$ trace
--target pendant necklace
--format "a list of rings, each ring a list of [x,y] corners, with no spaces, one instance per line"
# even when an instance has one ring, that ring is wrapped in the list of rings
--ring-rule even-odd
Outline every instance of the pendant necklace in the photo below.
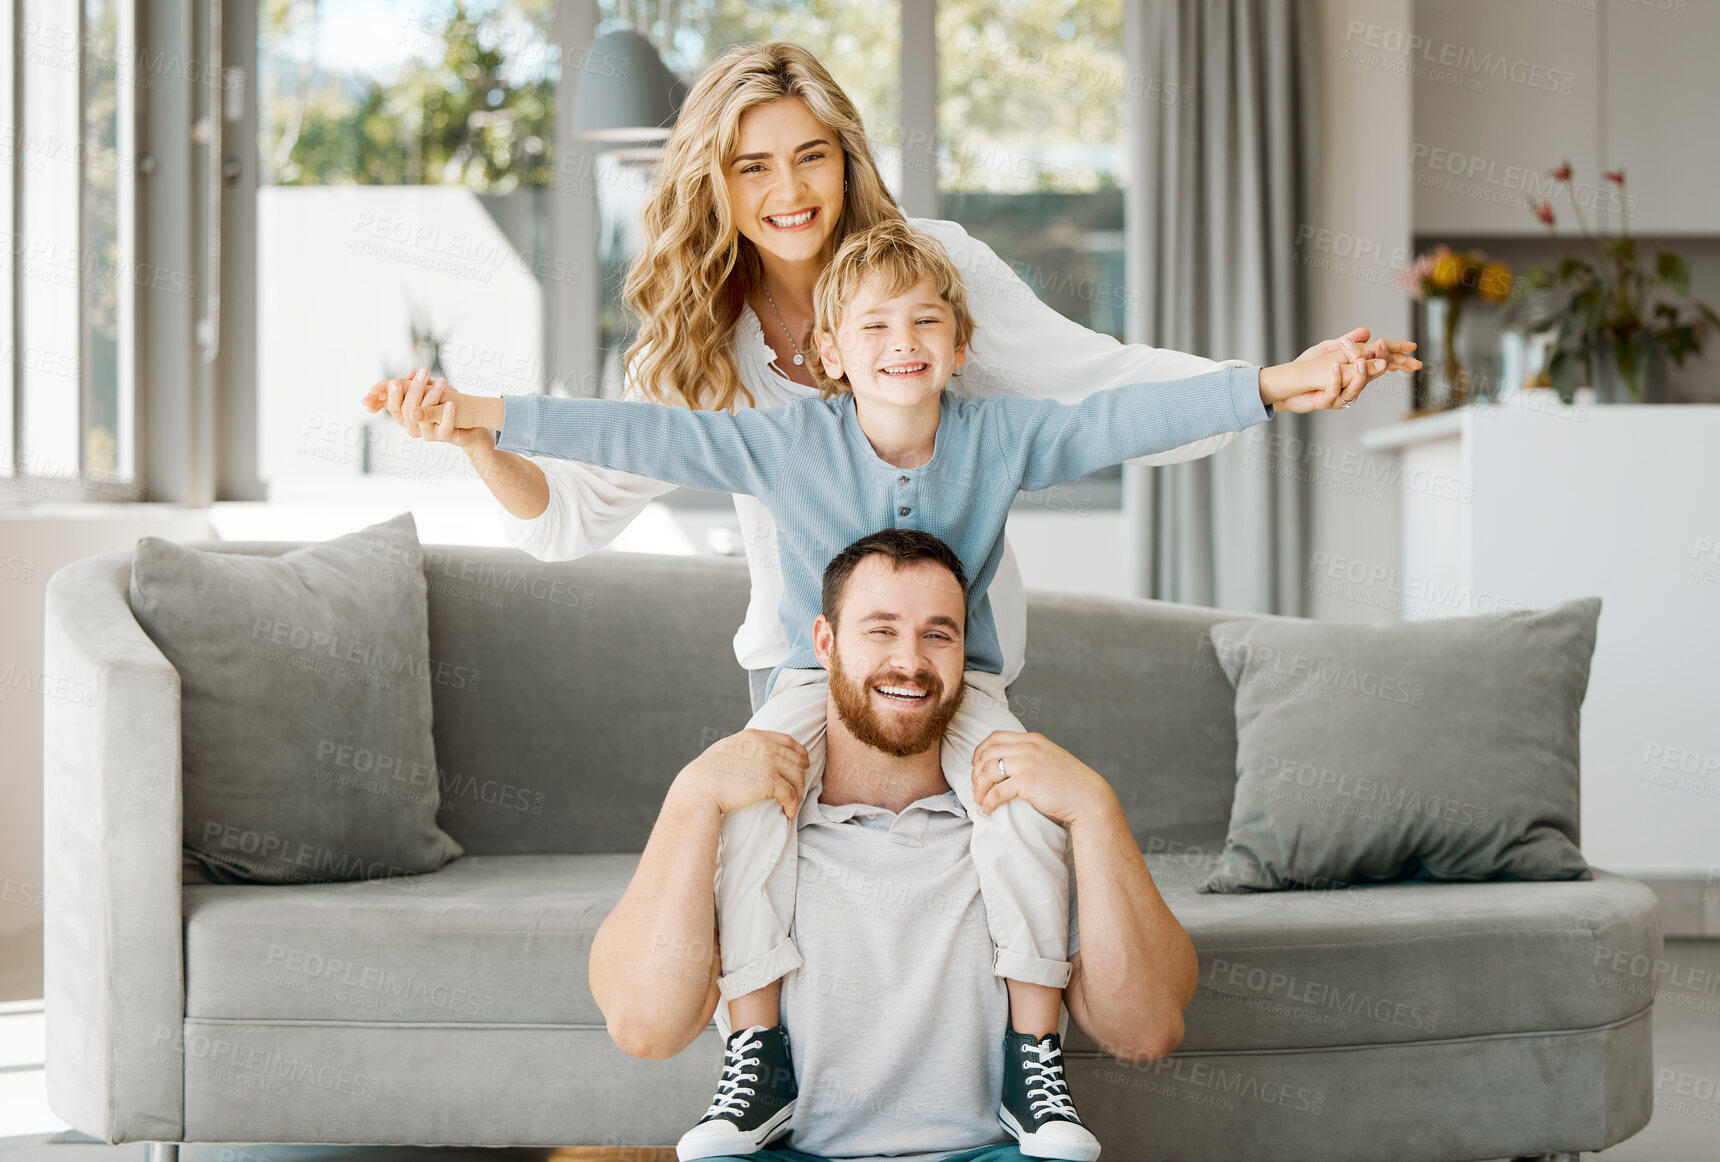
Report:
[[[800,365],[804,364],[804,358],[792,334],[787,327],[779,311],[769,290],[768,283],[762,283],[763,287],[781,327],[789,339],[795,353],[793,360],[794,365]]]

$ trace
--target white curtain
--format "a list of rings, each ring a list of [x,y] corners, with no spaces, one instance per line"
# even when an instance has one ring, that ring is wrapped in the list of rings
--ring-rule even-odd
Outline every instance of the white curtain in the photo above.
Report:
[[[1298,227],[1306,218],[1314,144],[1309,40],[1314,13],[1304,0],[1130,0],[1125,33],[1129,70],[1128,278],[1134,310],[1129,340],[1205,355],[1268,364],[1291,360],[1307,346],[1304,274],[1293,261]],[[1301,615],[1309,501],[1296,461],[1276,451],[1301,447],[1306,418],[1281,412],[1210,457],[1181,465],[1125,469],[1126,558],[1135,595],[1250,612]]]

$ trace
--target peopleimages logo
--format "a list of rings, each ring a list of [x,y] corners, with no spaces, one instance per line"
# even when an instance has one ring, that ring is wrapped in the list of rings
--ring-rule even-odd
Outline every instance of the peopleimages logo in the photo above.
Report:
[[[310,871],[303,879],[286,881],[307,883],[329,880],[340,881],[414,875],[409,869],[336,851],[320,846],[209,819],[204,825],[201,841],[202,854],[254,873],[265,865],[265,861],[275,859]]]
[[[965,914],[971,902],[971,896],[965,893],[955,895],[920,884],[899,882],[890,877],[831,864],[823,867],[817,876],[810,878],[803,890],[823,889],[827,899],[838,893],[852,906],[874,905],[885,910],[886,915],[899,914],[899,909],[906,907],[959,917]]]
[[[1525,86],[1571,96],[1577,73],[1504,53],[1472,47],[1353,19],[1347,23],[1342,58],[1366,64],[1387,64],[1390,57],[1396,71],[1478,91],[1486,79],[1498,79]]]
[[[1266,755],[1260,773],[1272,780],[1367,803],[1395,816],[1401,812],[1478,829],[1485,828],[1489,820],[1489,808],[1435,794],[1424,795],[1418,790],[1393,785],[1377,778],[1339,771],[1279,755]]]
[[[1424,684],[1293,651],[1287,652],[1220,634],[1211,634],[1211,642],[1220,661],[1237,660],[1245,682],[1260,683],[1266,674],[1297,680],[1316,690],[1353,692],[1395,703],[1421,707],[1425,696]]]
[[[285,1097],[291,1092],[285,1082],[313,1087],[371,1103],[381,1095],[382,1078],[345,1067],[288,1055],[274,1048],[266,1048],[216,1035],[157,1027],[150,1063],[177,1066],[191,1075]]]
[[[308,669],[385,686],[402,673],[458,689],[476,688],[482,674],[479,670],[429,657],[403,653],[398,649],[310,627],[259,617],[253,623],[251,654],[272,660],[293,661]]]
[[[265,962],[271,968],[331,986],[374,994],[395,1003],[409,1002],[468,1015],[487,1015],[494,1010],[495,998],[458,987],[428,981],[410,974],[398,974],[390,970],[355,963],[321,952],[271,943]]]
[[[1207,974],[1209,986],[1221,996],[1234,996],[1239,994],[1226,992],[1219,986],[1351,1016],[1365,1016],[1377,1021],[1415,1030],[1432,1031],[1437,1023],[1437,1015],[1419,1005],[1372,994],[1358,988],[1350,989],[1303,979],[1291,974],[1214,957]]]
[[[1295,1112],[1319,1115],[1324,1113],[1325,1093],[1201,1061],[1172,1055],[1145,1062],[1131,1062],[1125,1059],[1133,1053],[1131,1047],[1100,1041],[1100,1050],[1114,1058],[1098,1076],[1113,1083],[1124,1083],[1185,1101],[1235,1110],[1238,1099],[1276,1105]]]

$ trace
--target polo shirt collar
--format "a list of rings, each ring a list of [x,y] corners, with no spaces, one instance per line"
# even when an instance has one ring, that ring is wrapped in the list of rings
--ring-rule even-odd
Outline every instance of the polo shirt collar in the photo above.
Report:
[[[863,818],[891,815],[889,811],[881,806],[858,802],[836,805],[824,804],[815,799],[808,800],[801,819],[802,826],[817,823],[840,824]],[[926,815],[944,813],[967,819],[967,812],[953,790],[922,798],[906,806],[896,817],[896,823],[892,825],[893,832],[907,823],[910,816],[922,816],[917,822],[916,831],[923,833]]]

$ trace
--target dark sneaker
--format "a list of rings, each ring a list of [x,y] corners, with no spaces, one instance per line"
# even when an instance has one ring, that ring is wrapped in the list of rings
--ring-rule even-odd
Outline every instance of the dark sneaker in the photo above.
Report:
[[[1100,1156],[1100,1143],[1078,1118],[1065,1079],[1063,1054],[1057,1033],[1038,1038],[1009,1029],[1004,1036],[1004,1087],[999,1119],[1006,1131],[1017,1139],[1020,1152],[1028,1157],[1093,1162]]]
[[[786,1030],[779,1024],[770,1028],[755,1025],[732,1033],[727,1041],[724,1067],[715,1098],[703,1119],[680,1138],[676,1150],[680,1161],[751,1154],[789,1131],[798,1094]]]

